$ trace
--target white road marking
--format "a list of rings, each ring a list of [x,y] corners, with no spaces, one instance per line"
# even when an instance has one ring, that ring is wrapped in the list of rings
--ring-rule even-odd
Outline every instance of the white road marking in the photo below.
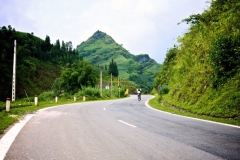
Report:
[[[3,160],[12,143],[15,139],[15,138],[19,132],[28,121],[29,120],[34,116],[34,114],[30,114],[26,116],[23,120],[19,121],[19,123],[17,123],[3,136],[0,140],[0,160]]]
[[[137,126],[135,126],[121,120],[117,120],[120,122],[130,126],[134,128]]]

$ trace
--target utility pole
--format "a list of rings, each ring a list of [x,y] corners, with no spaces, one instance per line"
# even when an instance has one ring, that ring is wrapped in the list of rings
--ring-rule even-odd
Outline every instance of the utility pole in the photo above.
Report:
[[[120,99],[120,88],[119,77],[118,78],[118,89],[119,93],[118,91],[119,97]]]
[[[13,64],[13,71],[12,86],[12,100],[14,103],[16,96],[16,47],[17,43],[16,45],[16,40],[14,40],[14,49]]]
[[[102,97],[102,71],[100,71],[100,94]]]
[[[112,72],[111,74],[111,98],[112,96]]]

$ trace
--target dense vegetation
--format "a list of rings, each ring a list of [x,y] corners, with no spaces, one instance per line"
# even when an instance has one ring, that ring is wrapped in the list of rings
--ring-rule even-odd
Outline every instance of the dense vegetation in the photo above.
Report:
[[[93,66],[88,63],[90,62],[86,61],[75,61],[72,65],[68,67],[63,69],[63,70],[60,77],[55,82],[56,87],[58,88],[58,86],[59,86],[65,90],[63,91],[65,91],[69,93],[75,93],[79,90],[81,90],[83,86],[88,86],[95,87],[97,79],[96,80],[97,76],[93,71]],[[56,84],[59,82],[60,82],[58,85]]]
[[[11,98],[13,62],[13,56],[14,40],[18,41],[17,42],[17,73],[16,80],[17,84],[16,93],[17,98],[22,98],[27,96],[31,96],[38,95],[44,91],[51,89],[54,81],[60,76],[61,72],[61,67],[67,64],[72,64],[74,61],[79,59],[78,53],[73,50],[71,42],[66,42],[62,41],[62,46],[58,39],[55,44],[51,44],[49,35],[48,37],[47,35],[45,41],[37,37],[32,33],[30,34],[17,31],[9,25],[8,28],[4,26],[0,28],[0,67],[1,73],[0,84],[0,100],[6,100],[7,97]]]
[[[118,77],[132,81],[137,84],[137,87],[141,87],[145,92],[151,91],[154,80],[154,74],[160,69],[160,65],[158,64],[146,54],[143,54],[135,56],[131,54],[127,50],[123,48],[123,45],[115,42],[112,37],[111,37],[105,33],[100,31],[96,31],[88,40],[83,42],[77,46],[78,53],[86,60],[90,61],[90,63],[105,69],[107,64],[108,65],[110,60],[112,59],[116,62],[118,70]]]
[[[213,0],[210,7],[201,14],[192,15],[182,21],[190,24],[189,32],[185,33],[178,41],[180,43],[168,50],[164,63],[160,71],[156,76],[154,86],[157,91],[159,86],[164,86],[169,89],[169,93],[163,98],[163,102],[168,105],[180,108],[193,113],[218,117],[237,119],[239,120],[240,112],[240,30],[240,25],[239,21],[240,13],[240,4],[239,0]]]

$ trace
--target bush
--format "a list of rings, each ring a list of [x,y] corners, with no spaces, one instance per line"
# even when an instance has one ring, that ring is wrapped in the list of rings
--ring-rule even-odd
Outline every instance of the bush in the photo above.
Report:
[[[73,98],[72,94],[71,94],[67,92],[63,92],[61,95],[62,98],[65,99],[72,99]]]
[[[236,37],[229,35],[222,35],[224,36],[219,36],[214,42],[211,48],[209,56],[210,57],[211,65],[213,69],[214,73],[213,78],[213,87],[216,88],[226,82],[228,78],[230,78],[234,76],[240,66],[240,42],[237,37]]]
[[[89,100],[90,97],[90,99],[95,98],[100,98],[100,92],[99,88],[85,87],[81,87],[83,88],[79,91],[78,92],[76,95],[77,96],[84,97],[82,96],[87,96]]]
[[[113,87],[111,91],[111,89],[107,89],[103,88],[102,93],[102,97],[100,94],[100,88],[84,87],[83,86],[82,90],[78,91],[79,92],[75,95],[78,97],[81,97],[86,96],[89,100],[105,98],[111,98],[111,93],[112,91],[112,97],[119,97],[119,89],[117,87]],[[126,96],[125,93],[126,87],[121,87],[120,92],[120,97],[124,97]]]
[[[38,98],[39,101],[48,101],[54,98],[55,96],[55,95],[54,91],[46,91],[48,92],[44,92],[39,95]]]
[[[162,86],[162,90],[160,90],[160,94],[168,94],[169,90],[170,89],[166,86]]]

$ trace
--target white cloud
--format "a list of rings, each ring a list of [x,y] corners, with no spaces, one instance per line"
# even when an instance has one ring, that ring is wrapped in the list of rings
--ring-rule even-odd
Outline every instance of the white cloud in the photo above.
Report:
[[[201,13],[206,5],[205,0],[183,0],[179,1],[173,0],[90,0],[92,1],[86,0],[61,0],[57,1],[53,0],[43,0],[39,1],[33,0],[9,0],[11,1],[0,0],[1,5],[0,10],[0,25],[3,26],[11,25],[17,30],[27,32],[34,32],[35,35],[45,40],[46,35],[49,35],[53,44],[57,39],[67,41],[72,41],[74,46],[75,47],[83,41],[87,40],[95,31],[100,30],[108,34],[133,54],[139,54],[144,53],[148,54],[158,62],[162,63],[164,59],[167,49],[173,46],[177,37],[182,35],[187,30],[187,25],[177,25],[178,22],[194,13]]]

